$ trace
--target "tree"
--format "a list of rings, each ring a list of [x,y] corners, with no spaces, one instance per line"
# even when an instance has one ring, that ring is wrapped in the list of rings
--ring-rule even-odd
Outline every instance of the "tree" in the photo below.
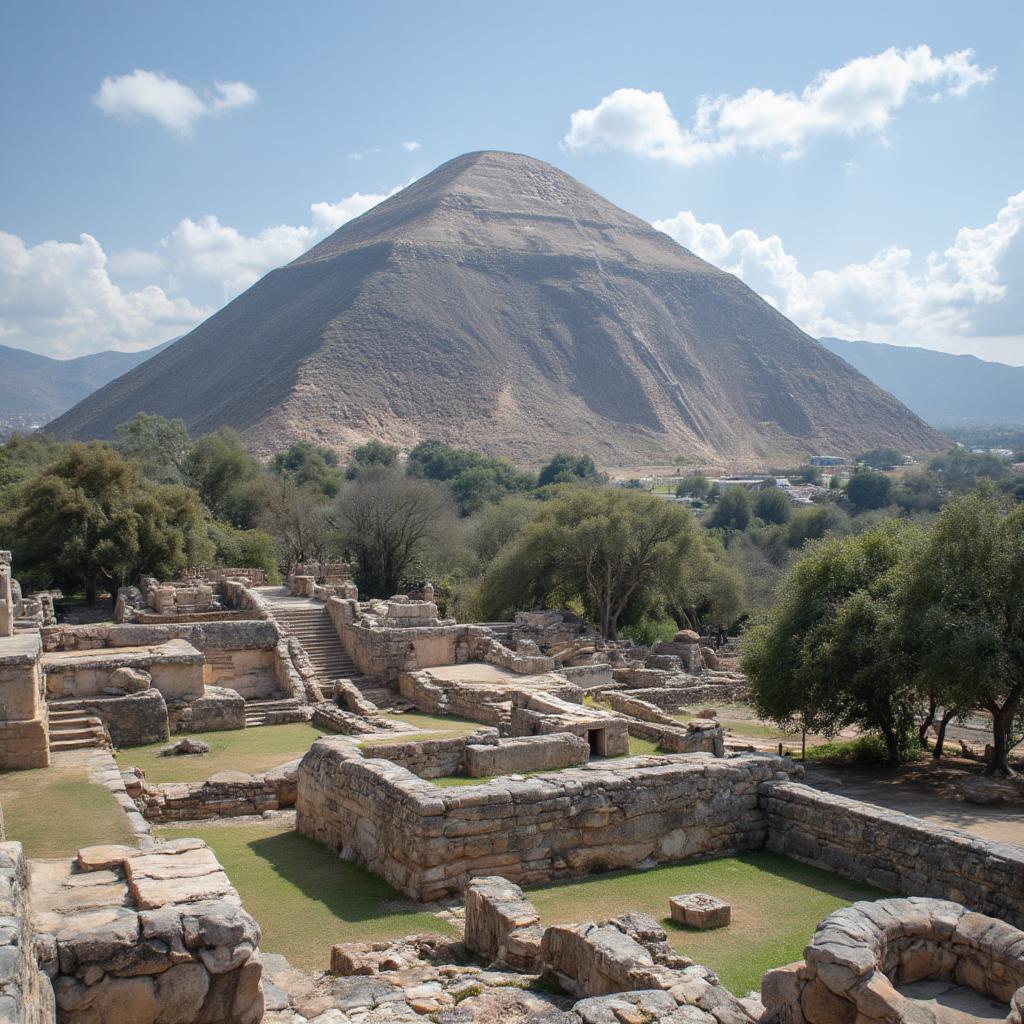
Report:
[[[603,481],[604,477],[598,470],[590,456],[558,453],[542,468],[538,476],[537,484],[540,488],[551,484],[572,483],[598,483]]]
[[[905,463],[901,453],[892,447],[880,447],[866,452],[857,457],[856,462],[877,470],[890,470]]]
[[[924,680],[952,705],[983,709],[992,716],[993,741],[988,773],[1010,773],[1008,758],[1016,719],[1024,707],[1024,506],[1018,505],[1008,511],[993,492],[979,492],[948,503],[938,515],[927,542],[915,559],[904,593],[906,635],[913,638],[915,654]]]
[[[118,588],[144,571],[159,576],[170,576],[190,565],[211,560],[214,551],[206,537],[202,508],[194,492],[186,488],[143,481],[137,464],[123,458],[109,446],[96,443],[68,445],[60,457],[22,487],[15,515],[5,525],[6,538],[25,574],[41,586],[58,586],[71,592],[83,591],[91,602],[102,585],[115,596]]]
[[[718,528],[741,533],[749,526],[752,512],[752,503],[750,495],[744,486],[732,486],[723,491],[706,523],[709,528]]]
[[[360,589],[367,597],[387,597],[396,593],[405,575],[422,549],[432,537],[441,537],[448,527],[454,514],[450,497],[445,489],[430,481],[387,474],[370,476],[355,481],[344,490],[338,504],[338,522],[342,544],[353,554],[356,565],[355,578]]]
[[[252,525],[258,505],[251,492],[251,488],[261,475],[261,465],[247,453],[238,434],[229,428],[223,428],[199,438],[194,444],[185,462],[186,481],[198,491],[203,503],[217,519],[225,521],[236,527],[248,527]]]
[[[786,531],[786,541],[789,547],[800,550],[808,540],[822,539],[827,533],[848,528],[849,518],[835,505],[827,503],[797,510],[792,516]]]
[[[684,477],[676,486],[676,496],[703,499],[707,497],[711,487],[709,480],[704,474],[696,473]]]
[[[186,477],[186,463],[192,443],[183,420],[179,419],[169,420],[162,416],[138,412],[132,419],[117,426],[115,447],[125,457],[137,460],[145,477],[158,483],[182,484]]]
[[[270,582],[276,582],[279,578],[277,546],[274,537],[270,533],[260,530],[238,530],[225,523],[210,522],[209,527],[209,537],[215,548],[215,557],[217,564],[230,567],[249,567],[262,568],[267,572]]]
[[[892,492],[892,483],[890,478],[879,472],[872,470],[860,470],[853,473],[846,485],[846,495],[851,505],[857,513],[882,508],[890,503]]]
[[[788,523],[792,515],[792,504],[787,495],[776,487],[770,487],[759,490],[754,505],[754,514],[766,523],[780,525]]]
[[[321,490],[313,486],[300,484],[291,475],[270,475],[262,482],[258,490],[260,508],[259,524],[275,539],[278,554],[288,566],[305,562],[323,560],[327,557],[332,527],[331,504]]]
[[[497,615],[517,607],[579,602],[607,639],[616,637],[621,617],[629,605],[634,618],[639,619],[652,601],[670,599],[680,589],[685,559],[697,542],[697,531],[690,511],[639,492],[620,489],[573,489],[541,505],[533,520],[514,541],[504,547],[484,577],[480,597],[481,605]]]
[[[374,438],[354,450],[345,474],[347,479],[356,479],[370,468],[390,470],[396,468],[399,450]]]
[[[891,762],[905,758],[920,697],[904,647],[897,602],[893,599],[906,568],[905,554],[921,543],[919,531],[905,523],[889,523],[879,529],[856,536],[826,540],[811,547],[781,585],[776,602],[743,637],[742,666],[750,678],[751,696],[760,716],[783,724],[799,719],[807,729],[832,735],[851,724],[882,733]]]
[[[321,491],[327,498],[334,498],[338,493],[342,480],[342,473],[338,465],[338,455],[332,449],[302,441],[296,441],[286,451],[277,453],[270,462],[270,471],[280,476],[291,476],[299,486],[307,486]]]

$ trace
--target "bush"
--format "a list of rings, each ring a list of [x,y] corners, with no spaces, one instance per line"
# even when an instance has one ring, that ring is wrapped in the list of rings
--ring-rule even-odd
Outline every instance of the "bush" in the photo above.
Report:
[[[806,752],[806,760],[814,762],[867,763],[885,764],[888,760],[887,747],[882,737],[877,735],[866,735],[850,740],[835,740],[808,748]],[[908,758],[913,759],[919,751],[919,746],[916,740],[912,738],[907,741],[906,749]]]
[[[861,470],[853,473],[846,486],[846,496],[856,512],[860,512],[883,508],[890,503],[892,495],[892,481],[882,473],[872,470]]]
[[[780,525],[788,523],[792,516],[792,506],[788,496],[776,487],[769,487],[761,490],[758,494],[754,504],[754,511],[756,516],[766,523]]]

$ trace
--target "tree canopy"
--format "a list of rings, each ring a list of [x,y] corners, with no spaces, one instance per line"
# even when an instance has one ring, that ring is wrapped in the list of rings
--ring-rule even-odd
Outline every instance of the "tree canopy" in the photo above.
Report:
[[[480,600],[490,614],[504,614],[510,609],[579,604],[607,638],[614,638],[627,606],[637,615],[642,614],[644,604],[655,599],[671,599],[681,587],[685,559],[697,542],[697,531],[690,511],[633,490],[575,488],[540,506],[535,516],[514,541],[504,547],[484,577]]]

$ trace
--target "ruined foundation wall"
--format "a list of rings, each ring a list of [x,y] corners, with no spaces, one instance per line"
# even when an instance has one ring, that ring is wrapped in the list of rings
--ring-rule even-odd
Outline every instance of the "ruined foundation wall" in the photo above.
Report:
[[[40,666],[41,644],[37,633],[23,633],[8,637],[0,637],[0,769],[21,769],[43,767],[49,764],[49,747],[48,726],[45,711],[43,681]]]
[[[1017,927],[1024,927],[1024,850],[1011,845],[994,843],[887,809],[827,793],[797,783],[772,781],[761,786],[760,802],[769,825],[768,848],[895,894],[951,899],[981,913],[998,917]]]
[[[0,1020],[14,1024],[53,1024],[55,1017],[54,993],[49,978],[37,967],[33,933],[31,928],[28,894],[28,869],[21,842],[2,842],[0,846],[0,963],[4,967],[0,974]]]
[[[525,885],[607,869],[634,867],[648,861],[668,863],[749,851],[763,846],[767,836],[767,817],[758,802],[757,785],[795,767],[775,756],[750,756],[722,761],[702,755],[653,757],[568,769],[555,775],[502,780],[454,789],[440,788],[387,761],[362,759],[349,741],[325,737],[314,744],[299,766],[297,829],[373,870],[411,898],[429,900],[461,892],[470,876],[496,873]]]

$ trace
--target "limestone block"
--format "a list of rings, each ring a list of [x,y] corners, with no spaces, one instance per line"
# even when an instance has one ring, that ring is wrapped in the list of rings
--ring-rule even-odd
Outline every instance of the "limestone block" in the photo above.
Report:
[[[708,930],[727,926],[731,919],[731,908],[728,903],[716,897],[702,893],[686,894],[670,898],[670,915],[673,921],[701,930]]]
[[[510,936],[520,930],[533,928],[539,924],[540,918],[534,906],[524,899],[522,888],[498,876],[474,878],[467,887],[465,895],[465,941],[468,948],[489,960],[500,960],[508,950]],[[529,937],[525,935],[512,944],[511,952],[515,961],[534,960],[539,950],[532,946],[535,935],[531,932]]]

